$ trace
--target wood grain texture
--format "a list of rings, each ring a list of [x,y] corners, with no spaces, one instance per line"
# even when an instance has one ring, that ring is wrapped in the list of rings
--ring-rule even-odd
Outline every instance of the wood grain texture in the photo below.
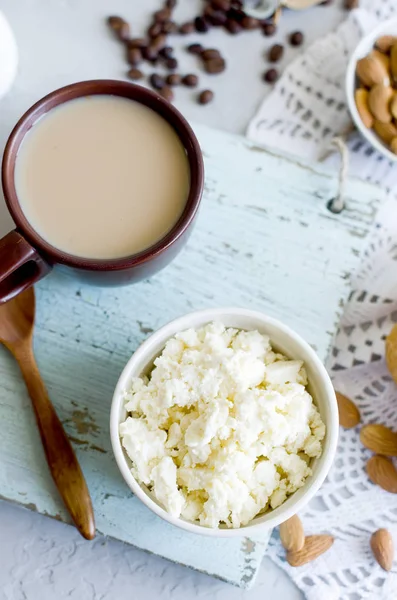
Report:
[[[128,288],[102,289],[81,285],[57,271],[37,285],[37,322],[35,348],[39,366],[58,414],[75,448],[92,496],[98,531],[245,587],[252,584],[267,543],[267,535],[259,539],[212,540],[177,530],[154,515],[132,496],[117,470],[110,446],[108,421],[112,393],[119,374],[133,351],[151,332],[171,319],[193,310],[214,306],[236,305],[261,310],[289,324],[309,341],[324,360],[328,353],[343,304],[349,290],[349,277],[356,266],[380,198],[380,191],[360,181],[350,181],[347,186],[347,210],[337,216],[327,211],[326,202],[335,195],[336,179],[306,166],[256,148],[242,138],[196,126],[206,162],[206,188],[198,223],[186,248],[170,266],[152,279]],[[1,440],[0,493],[3,497],[63,520],[68,517],[56,494],[48,472],[24,385],[16,366],[8,354],[0,350],[0,412],[3,424]]]

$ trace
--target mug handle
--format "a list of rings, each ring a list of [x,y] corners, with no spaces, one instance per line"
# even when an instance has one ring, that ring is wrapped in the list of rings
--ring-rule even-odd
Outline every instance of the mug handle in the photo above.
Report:
[[[43,259],[36,250],[17,230],[13,230],[4,237],[0,239],[0,304],[8,301],[34,284],[47,274],[53,267]]]

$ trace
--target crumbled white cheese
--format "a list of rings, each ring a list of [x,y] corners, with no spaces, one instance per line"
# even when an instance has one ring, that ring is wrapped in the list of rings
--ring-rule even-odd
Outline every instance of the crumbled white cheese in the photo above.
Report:
[[[132,462],[132,473],[139,482],[147,485],[169,513],[214,529],[222,523],[229,527],[239,527],[248,523],[258,514],[281,505],[288,496],[300,488],[311,473],[310,459],[321,455],[325,427],[309,393],[306,389],[307,377],[302,361],[288,359],[272,349],[268,337],[256,331],[241,331],[225,327],[219,323],[213,323],[199,329],[184,331],[168,341],[149,378],[135,378],[125,395],[128,418],[119,426],[122,443]]]

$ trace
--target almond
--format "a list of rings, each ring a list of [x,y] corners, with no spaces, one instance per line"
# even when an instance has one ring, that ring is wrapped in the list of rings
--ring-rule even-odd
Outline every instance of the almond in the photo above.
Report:
[[[377,454],[388,456],[397,456],[397,434],[384,425],[378,424],[369,424],[362,427],[360,433],[360,440],[363,445]]]
[[[389,123],[392,119],[390,107],[390,103],[394,93],[392,87],[387,87],[382,84],[377,84],[369,91],[368,102],[369,108],[373,116],[379,121],[383,123]]]
[[[384,35],[377,40],[375,45],[377,49],[383,53],[389,53],[392,46],[397,43],[397,38],[391,35]]]
[[[397,325],[394,325],[391,331],[387,337],[385,346],[386,360],[387,366],[392,377],[397,384]],[[393,139],[388,143],[392,144]]]
[[[391,460],[381,455],[374,455],[367,462],[366,468],[369,478],[373,483],[378,485],[388,492],[397,494],[397,471]]]
[[[390,533],[387,529],[381,528],[371,535],[370,545],[375,558],[379,564],[386,572],[391,570],[394,557],[394,547],[392,537]]]
[[[370,88],[375,85],[380,84],[388,86],[390,83],[389,73],[384,64],[377,56],[371,53],[369,55],[359,60],[356,66],[356,72],[357,76],[364,86]]]
[[[395,154],[397,154],[397,137],[394,137],[390,143],[390,150]]]
[[[390,68],[392,76],[392,80],[397,83],[397,44],[395,44],[391,47],[390,54]]]
[[[368,103],[368,99],[369,93],[367,89],[363,88],[358,88],[355,92],[355,100],[357,109],[360,115],[362,121],[366,128],[372,128],[374,120],[373,116],[369,109]]]
[[[393,117],[395,120],[397,117],[397,95],[395,92],[394,94],[390,104],[390,110]]]
[[[324,553],[333,545],[334,541],[333,535],[313,535],[305,537],[305,543],[303,547],[300,551],[293,551],[287,552],[287,560],[290,565],[294,567],[302,566],[303,565],[314,560]]]
[[[339,422],[341,426],[348,429],[356,427],[360,421],[360,413],[357,407],[354,402],[342,394],[336,391],[336,396],[338,405],[339,413]]]
[[[397,127],[392,123],[383,123],[375,119],[373,127],[375,131],[385,144],[389,145],[393,139],[393,138],[397,137]]]
[[[388,73],[390,72],[390,57],[386,54],[383,53],[376,49],[372,51],[373,56],[375,57],[383,63]]]
[[[305,536],[303,527],[302,523],[300,519],[297,515],[295,515],[280,525],[279,531],[282,544],[284,548],[288,551],[295,552],[300,551],[303,547],[305,543]]]

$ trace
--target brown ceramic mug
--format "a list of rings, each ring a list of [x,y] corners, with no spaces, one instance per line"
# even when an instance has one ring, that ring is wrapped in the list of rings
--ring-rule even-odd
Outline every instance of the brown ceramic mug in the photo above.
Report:
[[[100,285],[121,285],[131,283],[150,276],[168,264],[182,248],[191,230],[201,199],[204,175],[202,154],[196,137],[186,120],[176,109],[157,94],[137,85],[115,80],[93,80],[72,84],[55,91],[40,100],[25,113],[13,130],[7,142],[4,153],[2,167],[2,183],[6,203],[17,228],[0,240],[0,304],[7,301],[33,284],[43,277],[55,266],[61,266],[78,277],[90,283]],[[45,241],[33,228],[22,212],[17,196],[14,178],[15,166],[18,150],[26,134],[39,118],[53,108],[73,99],[92,95],[112,95],[121,96],[142,103],[163,117],[176,131],[185,149],[190,168],[190,189],[186,206],[179,220],[168,234],[154,245],[141,252],[125,258],[106,260],[85,259],[62,252]]]

